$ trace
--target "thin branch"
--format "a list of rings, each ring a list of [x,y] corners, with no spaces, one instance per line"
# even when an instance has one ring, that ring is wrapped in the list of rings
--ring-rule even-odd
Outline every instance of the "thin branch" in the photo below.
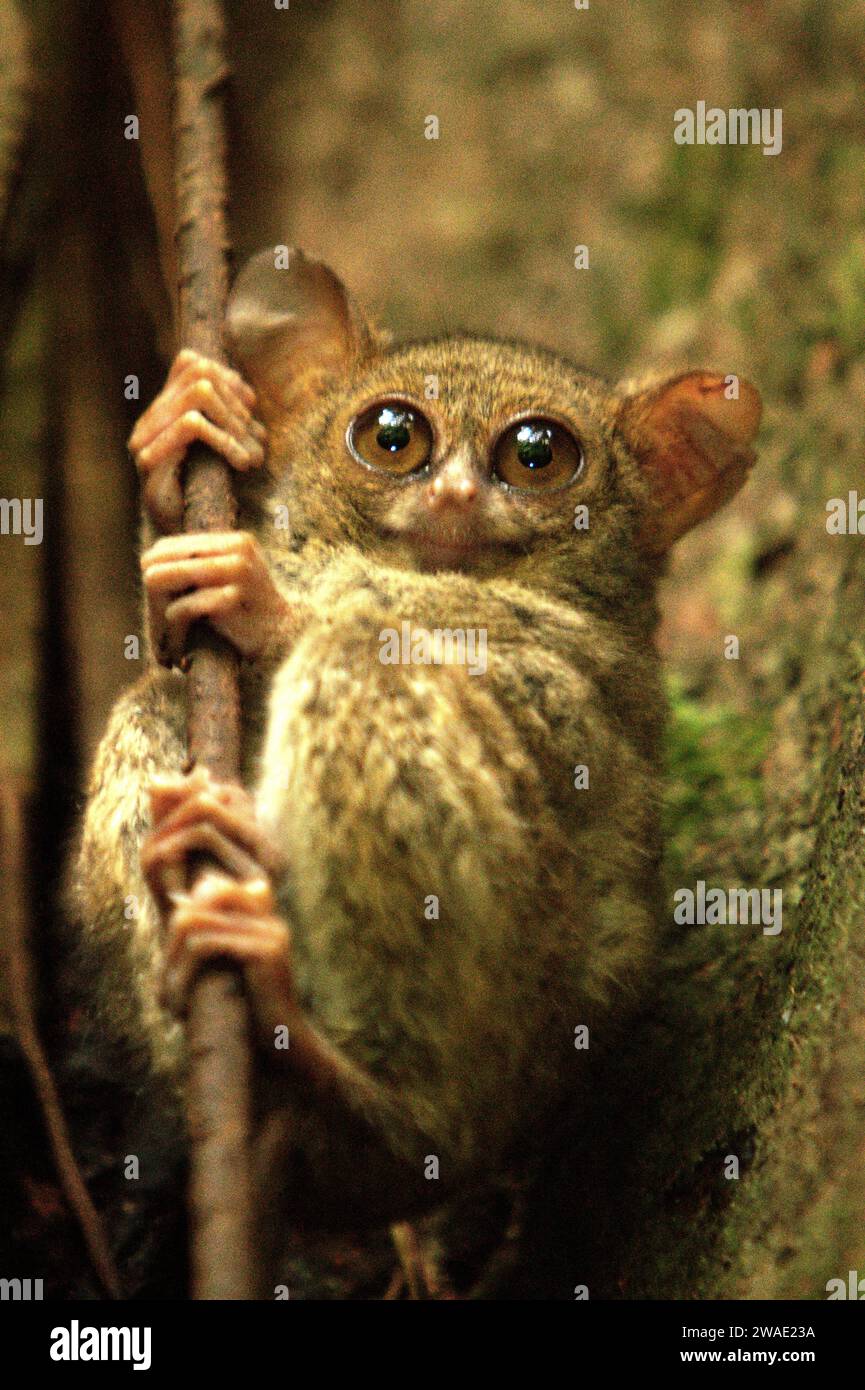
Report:
[[[191,999],[188,1032],[190,1055],[189,1111],[193,1291],[198,1299],[249,1299],[254,1297],[251,1202],[250,1136],[251,1059],[248,1010],[239,973],[227,966],[208,969],[198,980]],[[227,290],[224,141],[222,91],[226,75],[223,21],[218,0],[175,0],[176,109],[175,113],[177,178],[180,342],[209,356],[223,358],[222,328]],[[238,779],[240,757],[240,719],[236,652],[201,624],[190,635],[188,683],[188,737],[190,765],[204,764],[220,779]],[[201,445],[190,452],[186,481],[185,530],[192,531],[228,530],[236,517],[230,471],[225,461]]]
[[[60,1183],[69,1206],[76,1218],[95,1272],[111,1298],[122,1297],[120,1283],[99,1218],[77,1164],[57,1088],[39,1037],[35,994],[30,959],[27,899],[24,864],[24,828],[19,794],[5,778],[0,781],[0,832],[2,896],[6,921],[6,948],[11,1012],[15,1023],[16,1035],[28,1065],[37,1095]]]

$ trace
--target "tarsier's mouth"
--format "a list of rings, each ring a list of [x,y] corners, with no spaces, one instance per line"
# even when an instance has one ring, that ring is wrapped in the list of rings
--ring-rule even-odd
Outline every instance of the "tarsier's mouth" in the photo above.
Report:
[[[416,556],[423,568],[438,569],[472,569],[483,560],[496,557],[502,560],[519,553],[523,548],[513,541],[464,530],[455,533],[436,529],[395,530],[390,533],[392,537],[409,547]]]

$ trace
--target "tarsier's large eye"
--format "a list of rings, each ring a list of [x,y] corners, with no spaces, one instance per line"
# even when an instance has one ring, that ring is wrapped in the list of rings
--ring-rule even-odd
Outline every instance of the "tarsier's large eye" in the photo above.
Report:
[[[356,417],[349,427],[347,438],[352,453],[363,463],[396,475],[405,475],[417,471],[426,465],[431,454],[433,438],[431,426],[420,411],[403,402],[392,401],[373,406]]]
[[[583,466],[583,452],[578,442],[565,427],[551,420],[539,418],[518,421],[505,430],[495,445],[493,461],[493,472],[503,483],[514,488],[540,491],[564,487],[578,476]]]

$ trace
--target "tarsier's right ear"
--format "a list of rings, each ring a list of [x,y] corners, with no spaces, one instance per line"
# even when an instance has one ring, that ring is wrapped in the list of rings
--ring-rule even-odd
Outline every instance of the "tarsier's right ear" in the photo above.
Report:
[[[324,378],[347,373],[353,363],[373,346],[372,334],[338,277],[322,262],[307,258],[300,250],[281,246],[261,251],[244,265],[230,294],[226,318],[227,343],[233,359],[259,395],[258,412],[264,419],[283,416],[315,392]]]
[[[703,372],[690,372],[645,389],[626,394],[618,413],[616,425],[649,482],[649,507],[638,541],[646,553],[661,555],[694,526],[712,515],[741,489],[756,458],[752,445],[763,413],[759,393],[747,381]]]

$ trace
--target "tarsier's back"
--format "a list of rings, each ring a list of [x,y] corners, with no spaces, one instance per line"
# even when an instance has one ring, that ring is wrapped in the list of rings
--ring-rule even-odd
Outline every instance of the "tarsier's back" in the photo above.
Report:
[[[656,933],[660,735],[665,709],[654,641],[655,589],[669,546],[741,487],[751,463],[760,399],[747,383],[702,372],[616,389],[540,348],[464,336],[392,347],[376,336],[328,268],[280,248],[255,258],[238,278],[229,315],[229,340],[269,436],[268,462],[240,482],[248,536],[203,550],[192,537],[166,537],[144,559],[154,654],[170,664],[193,617],[208,616],[245,654],[248,802],[182,774],[182,677],[155,669],[118,706],[97,759],[72,900],[99,977],[95,1033],[154,1074],[181,1066],[180,1032],[156,999],[166,949],[177,1002],[197,963],[221,949],[244,966],[260,1030],[260,1079],[265,1108],[287,1119],[280,1163],[289,1175],[286,1220],[373,1225],[404,1218],[532,1168],[554,1131],[553,1121],[592,1088],[592,1047],[638,999]],[[256,462],[238,389],[190,358],[139,428],[137,454],[156,524],[175,527],[179,425],[192,399],[238,469]],[[205,846],[251,888],[244,899],[176,897],[184,857]],[[132,933],[122,911],[131,894],[143,903]],[[174,775],[150,804],[149,787],[156,772]]]

